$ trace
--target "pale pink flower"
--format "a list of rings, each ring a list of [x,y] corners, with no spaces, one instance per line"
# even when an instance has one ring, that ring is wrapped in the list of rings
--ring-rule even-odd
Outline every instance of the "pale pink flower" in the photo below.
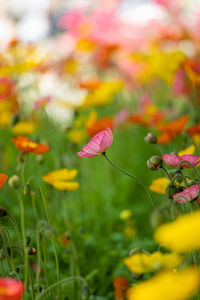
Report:
[[[105,130],[101,131],[94,136],[89,142],[89,143],[84,146],[81,151],[76,154],[81,157],[88,158],[94,157],[98,155],[103,152],[111,146],[113,142],[113,135],[111,130],[108,126]]]
[[[38,109],[44,107],[50,102],[51,102],[52,99],[51,96],[45,96],[47,97],[43,97],[39,99],[34,102],[34,108]]]
[[[188,154],[180,156],[173,154],[164,154],[162,157],[162,158],[165,162],[167,164],[170,166],[177,167],[179,165],[181,161],[187,161],[194,166],[195,166],[200,163],[200,161],[198,161],[199,157],[198,155],[192,155]],[[184,162],[181,165],[181,167],[189,168],[191,167],[188,163]]]
[[[199,185],[197,184],[195,184],[191,186],[190,187],[185,189],[183,192],[177,193],[173,195],[173,200],[174,198],[176,202],[181,203],[186,203],[187,201],[191,201],[196,198],[198,197],[199,191]]]

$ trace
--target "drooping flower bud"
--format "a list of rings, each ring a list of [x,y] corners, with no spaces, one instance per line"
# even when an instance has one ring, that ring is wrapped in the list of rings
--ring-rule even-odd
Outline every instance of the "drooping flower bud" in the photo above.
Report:
[[[36,249],[32,247],[27,247],[27,251],[29,255],[35,255],[36,253]]]
[[[151,170],[155,171],[159,168],[162,167],[162,158],[160,156],[154,155],[156,156],[152,156],[148,161],[147,159],[147,164],[146,162],[148,168]]]
[[[157,209],[154,211],[153,212],[150,217],[150,221],[151,225],[154,229],[158,227],[162,224],[166,222],[167,220],[166,216],[163,211],[162,211],[158,209]]]
[[[152,133],[148,133],[145,137],[144,139],[146,143],[152,144],[156,144],[157,143],[157,139],[156,135]]]
[[[24,185],[24,190],[23,188],[24,195],[30,195],[31,191],[31,187],[28,183]]]
[[[9,186],[13,189],[18,189],[20,185],[20,180],[18,175],[14,175],[10,177],[8,181]]]

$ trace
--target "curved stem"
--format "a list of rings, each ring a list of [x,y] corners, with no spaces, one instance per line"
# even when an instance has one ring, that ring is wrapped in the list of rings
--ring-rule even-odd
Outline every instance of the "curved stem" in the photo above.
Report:
[[[178,165],[178,168],[181,168],[181,165],[184,163],[188,164],[193,170],[195,174],[198,178],[200,177],[198,173],[194,167],[189,161],[185,160],[181,161]]]
[[[82,281],[85,286],[87,286],[87,283],[82,277],[78,276],[72,276],[74,277],[66,278],[60,281],[53,284],[45,290],[39,295],[36,298],[36,300],[38,300],[42,298],[47,292],[56,287],[61,286],[61,285],[74,280],[78,280]]]
[[[38,184],[42,199],[45,212],[48,224],[50,224],[50,220],[47,208],[46,200],[42,189],[41,186],[41,185],[37,177],[32,177],[28,179],[27,183],[29,183],[31,180],[35,180]],[[52,244],[54,252],[56,266],[57,282],[61,281],[60,280],[60,270],[58,256],[56,248],[56,245],[54,240],[52,240]],[[61,290],[59,287],[59,292],[58,290],[60,297],[61,295]]]
[[[169,175],[169,174],[164,166],[162,165],[160,168],[164,170],[165,173],[170,181],[171,183],[172,180]]]
[[[123,170],[119,167],[117,166],[110,160],[105,152],[102,152],[103,156],[104,156],[111,166],[120,172],[134,180],[140,184],[148,194],[151,200],[151,202],[154,208],[158,207],[157,206],[155,203],[155,202],[151,194],[151,193],[145,183],[140,179],[135,176],[130,174]]]

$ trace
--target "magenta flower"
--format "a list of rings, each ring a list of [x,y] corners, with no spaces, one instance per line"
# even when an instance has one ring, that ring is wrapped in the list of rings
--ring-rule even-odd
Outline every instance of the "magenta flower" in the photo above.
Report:
[[[98,155],[103,152],[111,146],[113,142],[113,135],[111,130],[108,126],[105,130],[101,131],[94,136],[89,142],[89,143],[84,146],[81,151],[76,154],[81,157],[88,158],[94,157]]]
[[[177,200],[176,201],[176,202],[181,203],[186,203],[187,201],[191,201],[196,198],[198,197],[199,191],[199,185],[197,184],[195,184],[191,186],[190,187],[185,189],[183,192],[177,193],[173,195],[173,199]]]
[[[181,161],[187,161],[194,166],[195,166],[200,163],[200,161],[198,161],[199,157],[198,155],[193,155],[187,154],[180,156],[173,154],[164,154],[162,157],[162,158],[165,162],[167,164],[170,166],[177,167]],[[191,166],[185,162],[181,164],[181,167],[190,168]]]

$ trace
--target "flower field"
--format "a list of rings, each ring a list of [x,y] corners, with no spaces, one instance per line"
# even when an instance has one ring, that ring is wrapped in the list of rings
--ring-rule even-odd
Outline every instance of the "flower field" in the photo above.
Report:
[[[45,39],[25,42],[17,34],[0,45],[0,258],[0,300],[169,300],[200,299],[200,198],[199,194],[200,172],[200,2],[196,0],[151,0],[146,10],[153,7],[158,15],[142,22],[130,22],[121,16],[123,0],[96,1],[92,4],[81,6],[73,4],[60,12],[56,18],[54,30]]]

